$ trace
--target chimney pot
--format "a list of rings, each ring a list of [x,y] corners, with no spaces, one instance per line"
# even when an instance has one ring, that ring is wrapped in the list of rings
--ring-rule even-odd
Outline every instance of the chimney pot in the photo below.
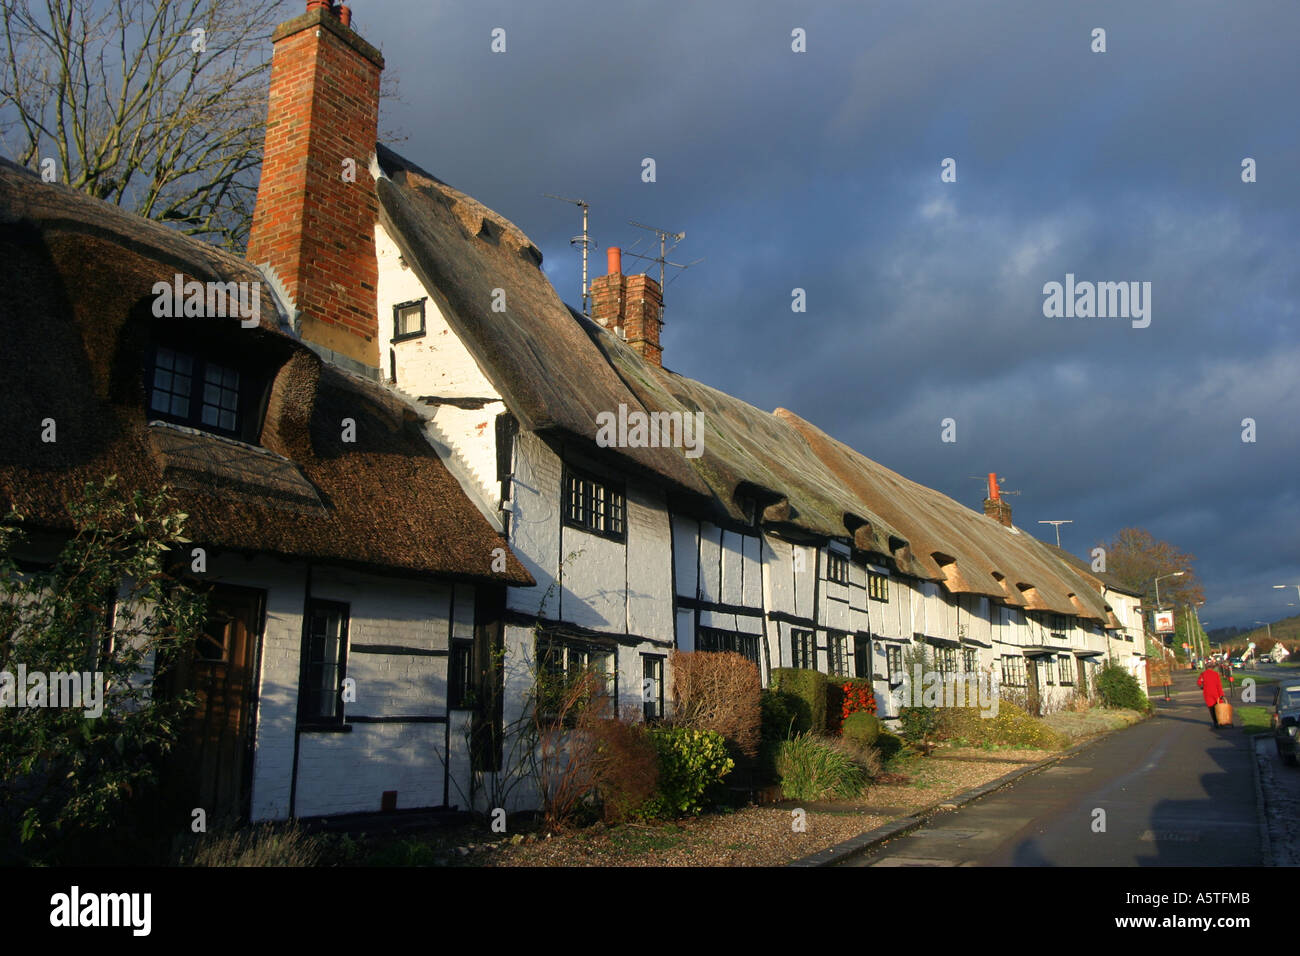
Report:
[[[350,27],[352,15],[351,9],[346,5],[340,5],[338,12],[339,19],[342,25]]]
[[[989,495],[990,499],[996,501],[1000,499],[1000,495],[996,473],[992,472],[988,474],[988,481]]]
[[[621,248],[612,246],[607,248],[607,261],[608,267],[607,271],[609,275],[621,275]]]

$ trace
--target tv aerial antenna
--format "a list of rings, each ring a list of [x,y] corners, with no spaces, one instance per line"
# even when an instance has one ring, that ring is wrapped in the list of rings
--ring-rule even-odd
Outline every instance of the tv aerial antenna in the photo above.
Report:
[[[1074,522],[1071,520],[1039,520],[1038,523],[1052,524],[1055,528],[1056,534],[1056,542],[1058,549],[1060,546],[1060,525]]]
[[[670,261],[667,257],[687,235],[684,231],[671,231],[643,224],[635,221],[629,220],[630,225],[652,232],[658,237],[660,247],[658,256],[649,256],[627,251],[623,253],[636,258],[659,263],[659,280],[661,295],[665,285],[665,269],[669,266],[683,271],[703,261],[703,257],[687,263],[679,263]],[[668,244],[671,239],[673,244]]]
[[[570,239],[570,246],[580,246],[582,255],[582,270],[581,287],[582,309],[583,314],[589,316],[589,301],[588,266],[589,249],[595,247],[596,243],[590,237],[588,227],[588,216],[589,204],[585,200],[565,197],[552,194],[544,194],[544,198],[550,198],[579,206],[582,211],[582,231],[580,235],[575,236]]]

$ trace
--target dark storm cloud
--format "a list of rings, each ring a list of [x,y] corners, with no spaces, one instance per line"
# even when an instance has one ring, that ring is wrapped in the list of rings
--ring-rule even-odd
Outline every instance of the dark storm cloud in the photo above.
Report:
[[[1139,525],[1195,554],[1210,599],[1203,615],[1217,626],[1286,614],[1278,583],[1300,580],[1296,367],[1300,145],[1293,103],[1300,67],[1292,49],[1300,18],[1295,4],[1092,3],[1063,10],[1041,3],[714,3],[358,3],[356,24],[400,77],[401,101],[386,103],[384,124],[407,135],[398,150],[515,221],[544,249],[548,274],[567,301],[578,302],[578,258],[567,242],[580,226],[576,210],[540,196],[550,191],[591,201],[595,274],[603,271],[604,245],[650,245],[628,218],[688,232],[675,259],[706,259],[666,288],[665,364],[768,409],[787,406],[886,465],[977,507],[982,487],[967,477],[995,470],[1009,476],[1018,525],[1046,537],[1040,518],[1071,518],[1061,542],[1079,554],[1126,525]],[[1044,318],[1043,283],[1077,280],[1151,282],[1152,324],[1137,330],[1127,320]],[[958,421],[958,443],[940,443],[940,419]],[[957,159],[957,183],[938,181],[942,158]],[[808,53],[791,53],[790,29],[807,30]],[[488,51],[492,28],[506,29],[507,53]],[[1092,28],[1107,29],[1107,53],[1089,51]],[[1240,161],[1257,160],[1259,182],[1242,184]],[[641,158],[656,159],[658,182],[641,183]],[[808,312],[790,312],[792,288],[806,289]],[[1242,418],[1256,419],[1258,442],[1241,442]]]

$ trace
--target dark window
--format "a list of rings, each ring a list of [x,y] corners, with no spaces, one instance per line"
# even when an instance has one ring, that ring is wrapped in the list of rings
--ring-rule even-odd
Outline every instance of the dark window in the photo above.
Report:
[[[394,327],[393,342],[425,335],[425,298],[395,305],[393,309],[394,319]]]
[[[1073,686],[1073,669],[1071,665],[1071,658],[1067,656],[1058,656],[1058,675],[1059,683],[1063,686]]]
[[[238,369],[167,346],[158,346],[154,351],[149,386],[149,407],[152,414],[177,423],[204,430],[236,435],[241,429],[241,397],[247,390]]]
[[[854,639],[854,676],[863,679],[868,679],[872,677],[870,669],[872,661],[871,643],[869,638],[859,635]]]
[[[347,604],[312,599],[308,607],[306,623],[306,650],[304,655],[303,682],[301,693],[301,718],[304,723],[319,724],[342,724],[344,708],[341,698],[342,682],[345,676],[349,609]]]
[[[888,677],[891,687],[897,686],[902,683],[905,674],[902,655],[902,647],[898,645],[887,645],[886,652]]]
[[[697,635],[696,647],[697,651],[718,652],[732,651],[740,654],[758,666],[759,661],[758,654],[758,636],[704,627],[699,627]]]
[[[448,709],[471,709],[473,705],[473,642],[466,640],[453,640],[450,646],[448,680]]]
[[[644,718],[648,723],[664,718],[664,684],[663,677],[664,657],[655,655],[642,655],[643,671],[642,688]]]
[[[887,576],[869,571],[868,576],[869,599],[886,603],[889,600],[888,593],[889,580]]]
[[[1058,614],[1049,614],[1047,621],[1047,625],[1053,639],[1060,641],[1064,641],[1069,628],[1068,618],[1064,615]]]
[[[1051,657],[1040,658],[1035,662],[1039,669],[1039,673],[1044,679],[1046,686],[1055,686],[1055,679]]]
[[[849,580],[848,560],[842,556],[828,551],[827,556],[827,579],[836,583],[847,584]]]
[[[973,648],[966,648],[962,650],[963,662],[963,669],[965,673],[973,673],[978,670],[977,653]]]
[[[1026,678],[1025,661],[1023,657],[1011,655],[1002,657],[1002,684],[1011,687],[1024,687]]]
[[[566,470],[565,486],[564,519],[566,524],[592,533],[622,541],[625,535],[625,501],[622,488],[575,471]]]
[[[792,629],[791,633],[792,649],[792,667],[804,669],[815,669],[815,656],[814,635],[812,631],[801,629]]]
[[[835,676],[844,677],[849,677],[847,660],[848,648],[848,635],[843,632],[828,632],[829,673]]]

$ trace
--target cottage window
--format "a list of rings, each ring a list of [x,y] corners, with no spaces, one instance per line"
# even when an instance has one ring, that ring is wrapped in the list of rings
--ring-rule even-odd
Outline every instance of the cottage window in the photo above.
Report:
[[[346,661],[349,606],[342,603],[313,599],[309,604],[306,617],[300,716],[303,723],[322,725],[338,725],[343,723],[344,709],[341,693],[346,671]]]
[[[1002,657],[1002,685],[1009,687],[1024,687],[1026,678],[1025,659],[1019,656],[1008,655]]]
[[[659,655],[642,655],[642,690],[644,718],[648,723],[662,719],[665,713],[663,670],[664,666],[664,657]]]
[[[848,560],[844,557],[828,551],[827,558],[827,580],[846,585],[849,581]]]
[[[241,394],[247,391],[239,370],[182,350],[160,345],[154,350],[149,385],[149,407],[151,412],[166,420],[204,430],[237,435],[241,426]]]
[[[393,342],[423,336],[425,332],[425,299],[421,299],[398,304],[393,306],[394,322],[394,329]]]
[[[869,596],[871,600],[882,602],[888,602],[889,598],[888,593],[889,580],[887,576],[873,572],[869,572],[868,577],[868,584]]]
[[[708,652],[723,652],[730,651],[740,654],[758,666],[758,636],[705,627],[699,627],[697,635],[696,650]]]
[[[978,670],[976,649],[971,648],[966,648],[962,650],[963,662],[963,671],[966,673],[974,673]]]
[[[957,669],[957,649],[953,647],[938,647],[935,651],[935,657],[936,667],[942,678],[947,679],[956,675]]]
[[[1074,682],[1073,679],[1071,657],[1062,655],[1058,657],[1058,678],[1060,686],[1072,686]]]
[[[848,654],[848,635],[843,632],[828,632],[829,673],[834,676],[843,677],[849,677],[847,658]]]
[[[887,645],[886,651],[887,675],[891,688],[901,684],[905,675],[902,653],[902,647],[898,645]]]
[[[625,540],[626,514],[625,498],[621,487],[566,468],[565,481],[564,520],[567,525],[619,541]]]
[[[800,629],[792,629],[791,633],[792,649],[792,667],[803,669],[815,669],[814,633],[810,630]]]
[[[576,718],[578,712],[591,705],[612,707],[617,698],[617,676],[615,650],[610,646],[574,638],[552,635],[539,639],[537,650],[538,674],[537,696],[542,715],[548,719],[564,718],[566,724]]]
[[[448,709],[471,709],[473,705],[473,645],[472,641],[458,639],[451,642],[449,657],[448,686]]]

